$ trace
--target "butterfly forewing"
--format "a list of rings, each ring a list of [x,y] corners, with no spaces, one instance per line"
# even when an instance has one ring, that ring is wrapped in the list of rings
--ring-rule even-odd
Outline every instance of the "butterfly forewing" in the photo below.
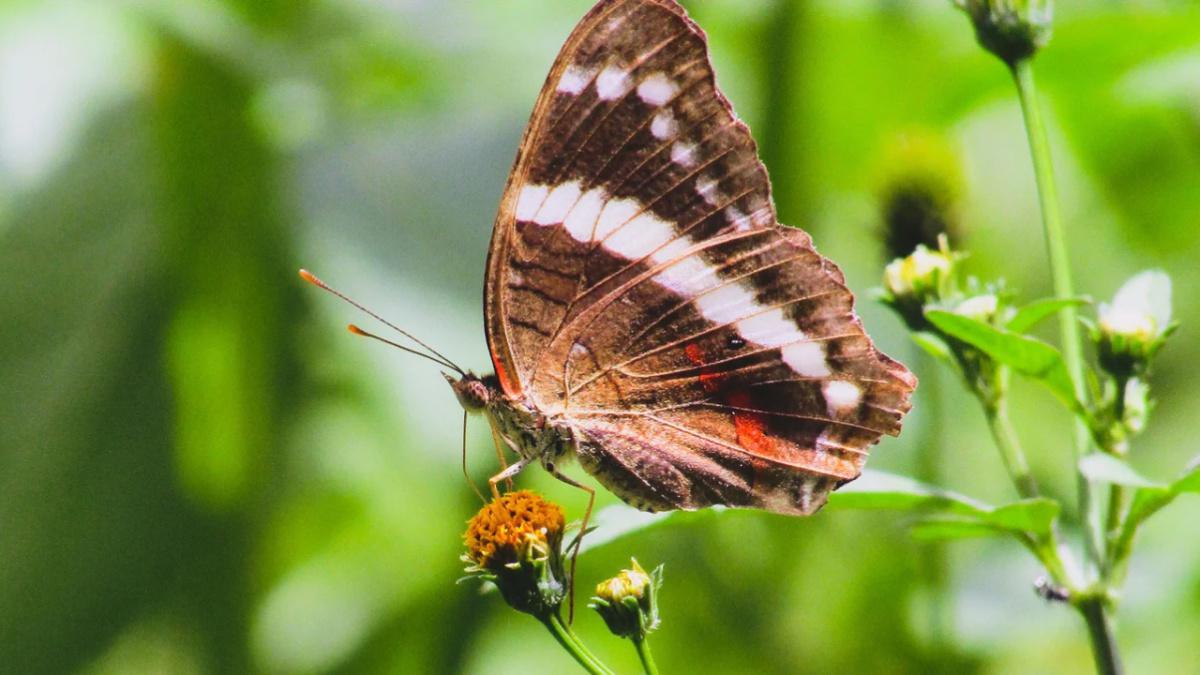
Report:
[[[621,496],[643,508],[693,508],[717,503],[805,514],[819,507],[828,491],[860,473],[867,449],[884,433],[897,434],[915,379],[901,365],[876,352],[853,313],[853,299],[836,267],[814,251],[807,234],[777,225],[767,175],[748,131],[716,86],[703,33],[672,0],[611,0],[599,3],[578,25],[553,66],[526,132],[497,220],[488,266],[486,313],[493,359],[506,393],[527,397],[541,412],[561,416],[578,432],[582,465]]]

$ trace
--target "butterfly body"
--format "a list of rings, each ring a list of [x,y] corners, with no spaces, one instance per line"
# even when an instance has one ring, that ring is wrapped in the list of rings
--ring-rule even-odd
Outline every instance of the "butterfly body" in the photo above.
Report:
[[[488,258],[485,289],[485,324],[495,375],[451,381],[465,408],[484,412],[497,435],[521,458],[505,477],[536,461],[565,481],[558,465],[575,455],[584,469],[625,501],[644,510],[693,509],[716,504],[801,515],[818,510],[832,490],[860,474],[869,448],[884,434],[897,435],[916,380],[902,365],[877,351],[853,311],[853,298],[837,265],[817,253],[807,233],[778,224],[765,171],[749,132],[716,85],[704,34],[674,0],[600,0],[567,39],[540,94],[500,204]]]

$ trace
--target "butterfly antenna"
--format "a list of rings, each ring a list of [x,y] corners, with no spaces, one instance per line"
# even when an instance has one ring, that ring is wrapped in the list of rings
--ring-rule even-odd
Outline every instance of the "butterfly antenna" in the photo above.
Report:
[[[353,324],[347,326],[351,332],[364,337],[369,337],[398,348],[404,351],[421,356],[456,371],[460,375],[465,375],[465,371],[455,364],[448,358],[421,340],[370,310],[344,294],[330,286],[314,275],[304,269],[300,269],[299,274],[302,279],[332,294],[411,340],[429,352],[429,354],[402,345],[365,331]]]
[[[367,331],[354,324],[348,324],[346,329],[353,334],[375,340],[409,353],[425,358],[441,366],[448,367],[453,367],[453,365],[430,355]]]

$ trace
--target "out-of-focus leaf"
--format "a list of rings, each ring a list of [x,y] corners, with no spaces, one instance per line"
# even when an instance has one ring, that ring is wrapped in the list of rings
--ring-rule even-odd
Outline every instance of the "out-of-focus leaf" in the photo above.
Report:
[[[831,508],[911,510],[936,511],[972,515],[986,513],[990,507],[965,496],[902,476],[880,471],[866,470],[860,477],[830,496],[829,504]]]
[[[955,538],[1008,532],[1030,534],[1040,538],[1049,536],[1054,522],[1061,510],[1058,502],[1045,498],[1029,499],[997,507],[993,507],[965,496],[901,476],[880,471],[866,471],[861,477],[830,497],[830,507],[922,511],[929,514],[914,525],[914,535],[924,538]]]
[[[613,504],[602,509],[594,516],[589,527],[590,532],[582,539],[581,552],[605,545],[615,540],[661,524],[675,513],[671,511],[654,513],[641,511],[625,504]]]
[[[1125,462],[1108,454],[1096,452],[1079,459],[1079,471],[1091,481],[1100,481],[1129,487],[1146,488],[1164,487],[1162,485],[1149,480],[1139,474]]]
[[[1051,535],[1054,522],[1060,512],[1060,505],[1056,501],[1045,498],[1035,498],[1004,505],[973,515],[937,515],[921,519],[913,525],[913,536],[926,540],[973,538],[1014,534],[1020,536],[1031,535],[1038,540],[1044,540]]]
[[[996,527],[1012,532],[1027,532],[1039,537],[1048,537],[1051,533],[1052,527],[1061,510],[1059,502],[1046,498],[1034,498],[1001,506],[988,513],[985,520]]]
[[[1041,321],[1068,307],[1087,305],[1090,301],[1086,298],[1069,298],[1065,299],[1047,298],[1032,302],[1020,308],[1006,324],[1007,330],[1017,333],[1024,333]]]
[[[938,517],[919,521],[912,526],[911,531],[913,536],[920,540],[926,541],[949,540],[998,536],[1006,534],[1003,530],[974,519],[953,518]]]
[[[1039,340],[1000,329],[972,318],[940,310],[931,310],[926,312],[927,319],[942,331],[977,348],[997,361],[1044,384],[1057,397],[1073,411],[1081,411],[1082,407],[1075,397],[1071,379],[1061,355],[1056,348]]]
[[[933,333],[923,331],[911,333],[911,339],[921,348],[939,361],[947,363],[954,364],[950,349],[940,337]]]
[[[1127,521],[1126,528],[1131,535],[1141,523],[1162,508],[1168,505],[1179,495],[1185,493],[1200,493],[1200,457],[1196,457],[1189,465],[1182,476],[1170,484],[1162,486],[1141,487],[1135,493]]]

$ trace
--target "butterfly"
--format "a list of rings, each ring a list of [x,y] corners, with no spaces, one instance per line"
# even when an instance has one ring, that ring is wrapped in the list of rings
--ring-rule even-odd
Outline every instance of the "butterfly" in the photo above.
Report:
[[[484,414],[497,437],[518,459],[491,479],[492,489],[535,462],[563,481],[595,492],[561,471],[572,457],[602,485],[635,508],[656,511],[723,505],[805,516],[822,507],[831,491],[860,475],[870,447],[884,434],[897,435],[917,380],[904,366],[877,351],[853,310],[853,297],[836,265],[816,252],[807,233],[777,223],[768,177],[750,134],[716,84],[705,34],[674,0],[602,0],[582,19],[564,44],[539,95],[498,208],[487,261],[484,302],[487,342],[496,374],[481,377],[460,370],[447,378],[465,410]]]

